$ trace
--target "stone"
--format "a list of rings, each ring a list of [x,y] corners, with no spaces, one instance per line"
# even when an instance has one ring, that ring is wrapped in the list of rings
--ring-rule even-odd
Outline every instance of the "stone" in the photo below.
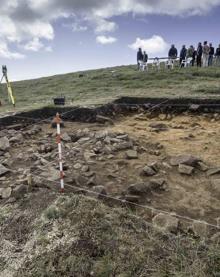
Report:
[[[208,233],[208,228],[207,224],[206,224],[202,222],[193,222],[192,226],[192,230],[195,235],[199,237],[203,238],[207,237]]]
[[[155,227],[167,233],[177,233],[179,225],[179,221],[176,217],[166,214],[160,213],[154,217],[152,221],[154,227]]]
[[[9,149],[10,147],[10,143],[7,137],[4,137],[0,138],[0,150],[5,151]]]
[[[42,128],[38,125],[34,125],[32,129],[30,130],[36,134],[42,131]]]
[[[66,132],[62,134],[62,141],[67,142],[71,142],[71,138]]]
[[[128,150],[126,153],[126,158],[129,159],[138,159],[138,155],[137,151],[133,150]]]
[[[99,199],[105,198],[106,195],[107,197],[107,192],[104,186],[95,186],[90,190],[92,191],[88,194],[93,197],[94,197],[94,196]]]
[[[212,116],[216,119],[220,118],[219,117],[219,114],[217,113],[216,113]]]
[[[82,168],[82,164],[78,163],[77,163],[73,165],[73,168],[77,170]]]
[[[156,175],[156,171],[150,167],[149,166],[145,166],[143,169],[143,171],[144,175],[148,176],[152,176]]]
[[[180,155],[172,157],[170,161],[170,164],[173,166],[178,166],[180,164],[184,164],[190,166],[194,166],[199,162],[202,160],[198,158],[191,155],[185,154],[184,155]]]
[[[220,168],[211,168],[213,169],[209,169],[207,172],[207,176],[212,176],[213,175],[220,174]]]
[[[79,175],[74,179],[74,183],[75,183],[80,187],[86,186],[88,182],[88,179],[85,177],[81,175]]]
[[[208,171],[209,167],[204,163],[202,162],[198,162],[198,169],[204,172]]]
[[[182,164],[180,164],[178,168],[178,172],[181,174],[188,175],[192,175],[193,171],[194,171],[194,167],[189,166]]]
[[[164,120],[166,120],[167,116],[166,114],[160,114],[158,117],[159,119],[163,121]]]
[[[167,115],[167,120],[172,120],[172,115],[170,114]]]
[[[34,187],[37,188],[44,187],[48,187],[44,184],[46,183],[45,179],[40,178],[42,177],[36,176],[32,176],[32,183],[30,189]]]
[[[103,153],[109,155],[112,153],[112,148],[109,146],[105,146],[103,150]]]
[[[100,123],[107,123],[105,122],[112,124],[110,125],[114,125],[114,123],[112,119],[111,118],[99,115],[96,115],[96,121]]]
[[[158,162],[155,161],[155,162],[150,163],[148,166],[154,170],[156,172],[160,171],[159,170],[159,166]]]
[[[47,168],[44,172],[43,171],[40,175],[49,181],[53,181],[52,182],[56,181],[60,179],[60,171],[55,169],[51,167]]]
[[[137,203],[137,205],[140,201],[140,196],[136,195],[125,195],[123,198],[125,201],[133,203]]]
[[[9,188],[0,188],[0,195],[2,199],[6,199],[11,197],[12,191],[11,187],[7,187]]]
[[[122,135],[117,135],[117,137],[115,138],[122,140],[128,140],[129,139],[128,134],[120,134]]]
[[[108,131],[104,130],[106,131],[100,131],[96,132],[95,137],[97,139],[105,139],[108,135]]]
[[[166,180],[164,179],[153,179],[149,181],[150,187],[150,189],[154,191],[161,190],[165,190],[167,186],[166,184]]]
[[[39,153],[47,153],[45,154],[50,153],[53,151],[53,147],[51,145],[44,143],[46,144],[41,145],[38,150]]]
[[[99,185],[100,183],[98,181],[96,177],[97,176],[95,176],[91,177],[87,182],[86,185],[90,187],[100,186]]]
[[[4,175],[9,172],[11,171],[3,165],[1,164],[0,164],[0,177]]]
[[[84,165],[83,167],[82,165],[81,171],[86,173],[87,171],[88,173],[90,169],[88,165]]]
[[[95,172],[91,171],[87,171],[89,172],[84,172],[83,174],[84,176],[89,178],[94,176],[95,174]]]
[[[200,105],[196,104],[192,104],[191,106],[190,104],[189,110],[194,112],[199,110],[200,109]]]
[[[164,131],[168,130],[168,128],[166,124],[162,123],[151,123],[150,122],[149,127],[155,130],[156,131]]]
[[[91,159],[96,157],[97,155],[93,152],[94,153],[86,151],[85,153],[84,151],[84,158],[86,161],[90,161]]]
[[[113,148],[117,151],[120,151],[130,149],[134,148],[132,147],[134,146],[132,141],[124,141],[119,143]]]
[[[129,186],[127,190],[129,194],[135,195],[146,194],[150,193],[151,191],[150,184],[148,183],[136,183],[138,184],[133,184]]]
[[[166,162],[163,162],[162,165],[165,169],[169,170],[173,168]]]
[[[79,144],[81,145],[89,141],[90,141],[91,138],[89,137],[82,137],[84,138],[80,138],[78,141]]]
[[[9,142],[12,143],[19,143],[23,141],[23,135],[20,133],[10,139]]]
[[[28,187],[22,184],[17,186],[13,189],[12,196],[15,197],[17,199],[19,199],[23,197],[27,192],[28,191]]]

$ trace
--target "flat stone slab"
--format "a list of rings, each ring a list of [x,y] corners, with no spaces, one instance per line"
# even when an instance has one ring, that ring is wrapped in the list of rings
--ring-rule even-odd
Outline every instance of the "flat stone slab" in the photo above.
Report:
[[[1,164],[0,165],[0,177],[9,172],[10,172],[10,170]]]
[[[218,174],[220,174],[220,167],[218,168],[214,168],[210,169],[207,171],[207,175],[210,176]]]
[[[192,175],[194,170],[194,167],[189,166],[182,164],[180,164],[178,170],[179,173],[181,174],[188,175]]]
[[[195,166],[197,163],[201,161],[202,160],[194,156],[188,154],[184,154],[182,155],[175,156],[171,158],[170,163],[173,166],[178,166],[180,164],[184,164],[190,166]]]
[[[128,159],[137,159],[138,158],[138,154],[137,151],[133,150],[128,150],[126,153],[127,160]]]
[[[12,191],[13,190],[9,187],[7,188],[0,188],[0,195],[2,199],[6,199],[11,197]]]
[[[0,150],[5,151],[9,149],[10,148],[10,144],[8,138],[7,137],[3,137],[1,138],[0,139]]]

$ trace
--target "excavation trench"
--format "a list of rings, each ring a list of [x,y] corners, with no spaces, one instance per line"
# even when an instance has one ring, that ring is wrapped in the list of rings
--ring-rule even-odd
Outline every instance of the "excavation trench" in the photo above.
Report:
[[[11,115],[0,118],[0,130],[15,124],[21,124],[25,125],[32,124],[40,120],[48,119],[52,119],[58,111],[64,120],[95,123],[97,115],[113,117],[113,118],[120,114],[126,115],[131,113],[135,113],[141,109],[145,112],[150,112],[154,114],[165,113],[180,114],[186,112],[197,114],[202,113],[220,113],[220,99],[196,99],[182,98],[178,99],[160,98],[145,98],[127,97],[123,97],[111,103],[96,107],[45,107],[40,109],[32,110]]]
[[[176,100],[162,99],[123,98],[110,104],[95,108],[68,107],[60,108],[45,108],[6,117],[0,119],[1,128],[0,137],[7,136],[12,141],[6,157],[0,150],[0,159],[11,171],[1,179],[0,188],[9,186],[16,187],[15,180],[23,180],[27,172],[31,172],[33,178],[36,183],[35,191],[53,188],[59,190],[59,181],[56,177],[56,171],[58,165],[55,132],[51,127],[50,120],[39,124],[37,120],[53,118],[58,111],[62,116],[65,126],[62,130],[63,142],[63,155],[65,163],[65,183],[88,191],[95,190],[99,192],[103,190],[109,196],[124,200],[134,201],[142,205],[147,205],[153,208],[189,217],[196,220],[202,220],[217,226],[219,222],[220,202],[220,156],[216,154],[220,152],[219,138],[220,134],[220,101],[183,99]],[[186,167],[182,173],[178,165],[171,165],[171,158],[179,155],[190,155],[202,161],[203,165],[193,164],[190,173]],[[150,209],[140,209],[139,214],[149,221],[155,216]],[[152,187],[148,189],[139,186],[140,191],[134,191],[130,186],[151,183]],[[104,117],[101,122],[97,119],[97,115]],[[32,131],[34,125],[38,125],[39,129]],[[19,134],[23,136],[23,139],[15,139]],[[27,128],[23,128],[26,124]]]

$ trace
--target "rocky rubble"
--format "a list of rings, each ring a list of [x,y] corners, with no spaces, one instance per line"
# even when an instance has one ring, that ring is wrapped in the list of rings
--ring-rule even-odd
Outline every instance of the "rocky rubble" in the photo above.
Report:
[[[0,139],[0,151],[5,151],[9,149],[10,148],[10,144],[8,138],[7,137],[3,137],[1,138]]]
[[[108,195],[123,201],[139,204],[152,203],[165,193],[168,197],[172,174],[178,175],[184,180],[193,175],[200,175],[206,178],[214,177],[210,181],[210,187],[215,193],[219,193],[219,180],[218,175],[220,171],[218,167],[214,168],[209,166],[200,158],[188,153],[169,157],[162,143],[149,140],[147,136],[144,141],[136,138],[129,133],[112,128],[100,127],[84,128],[75,130],[67,129],[62,129],[62,145],[64,160],[65,183],[69,186],[67,189],[76,193],[82,193],[98,199],[103,199]],[[60,174],[59,170],[55,130],[44,130],[36,125],[25,131],[15,130],[5,130],[0,133],[0,198],[5,200],[10,199],[17,201],[38,190],[58,190]],[[154,219],[154,224],[175,233],[179,226],[173,218],[165,218],[161,215]],[[153,123],[148,125],[154,133],[168,130],[168,125],[160,123]],[[109,123],[108,118],[100,117],[98,123]],[[165,116],[161,116],[160,120],[166,120]],[[31,175],[31,181],[27,180]]]
[[[153,225],[157,228],[165,232],[170,233],[177,233],[179,225],[179,220],[175,217],[171,215],[167,214],[160,213],[154,217],[152,221]]]

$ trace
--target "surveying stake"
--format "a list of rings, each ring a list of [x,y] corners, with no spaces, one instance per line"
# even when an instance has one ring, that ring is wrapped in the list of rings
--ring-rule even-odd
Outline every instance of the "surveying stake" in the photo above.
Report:
[[[8,94],[9,102],[11,102],[15,108],[15,97],[14,99],[12,88],[7,75],[7,68],[4,64],[2,67],[2,71],[3,75],[1,79],[1,83],[0,81],[1,84],[3,80],[5,77],[5,79],[7,86]]]
[[[62,121],[60,117],[59,113],[57,113],[55,118],[54,119],[55,124],[56,122],[57,128],[57,134],[56,141],[58,145],[58,152],[59,160],[60,176],[60,181],[61,191],[63,194],[64,190],[64,179],[63,162],[62,154],[61,137],[61,127]]]

